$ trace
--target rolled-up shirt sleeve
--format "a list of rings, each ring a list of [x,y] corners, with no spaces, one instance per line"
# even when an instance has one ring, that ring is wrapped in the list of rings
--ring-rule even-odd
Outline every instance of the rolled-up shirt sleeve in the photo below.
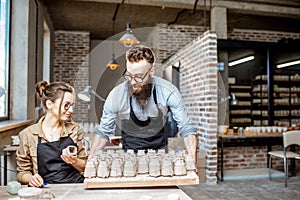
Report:
[[[20,132],[19,135],[20,140],[20,144],[18,149],[16,152],[17,171],[17,179],[20,183],[22,179],[22,176],[25,174],[33,174],[35,173],[33,168],[33,162],[31,154],[35,152],[32,151],[35,151],[36,153],[36,148],[33,146],[29,144],[29,142],[26,132]],[[31,151],[30,149],[31,147]]]
[[[113,110],[114,102],[116,105],[116,101],[114,101],[115,91],[112,91],[108,96],[106,100],[104,105],[103,112],[100,122],[100,123],[95,129],[94,133],[101,136],[108,141],[109,140],[109,136],[110,134],[114,134],[115,130],[115,122],[117,115],[115,111]]]
[[[192,122],[192,121],[188,115],[184,105],[182,99],[180,92],[176,89],[178,88],[173,88],[173,89],[168,98],[167,103],[172,113],[174,121],[175,120],[176,121],[178,129],[179,129],[179,133],[181,137],[185,137],[192,134],[192,135],[196,134],[197,130]]]

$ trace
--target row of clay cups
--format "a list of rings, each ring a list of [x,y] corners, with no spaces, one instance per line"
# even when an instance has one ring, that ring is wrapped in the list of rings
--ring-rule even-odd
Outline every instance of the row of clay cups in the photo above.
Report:
[[[259,133],[268,132],[283,132],[287,131],[287,127],[275,126],[259,126],[255,127],[246,127],[245,130],[251,132]]]

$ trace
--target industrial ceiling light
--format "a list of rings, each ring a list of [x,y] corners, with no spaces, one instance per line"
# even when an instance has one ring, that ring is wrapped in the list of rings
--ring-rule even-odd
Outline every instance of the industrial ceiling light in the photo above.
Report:
[[[227,98],[221,98],[221,101],[220,99],[219,104],[221,104],[227,101],[227,100],[231,100],[230,103],[232,105],[237,105],[238,103],[238,99],[237,101],[236,97],[234,93],[231,93],[231,95],[226,97]]]
[[[107,67],[108,67],[112,70],[118,69],[117,68],[121,65],[119,64],[118,64],[115,58],[114,49],[114,41],[112,37],[112,58],[107,65]],[[113,17],[112,29],[113,37],[114,35],[114,23],[115,21]]]
[[[237,101],[236,97],[234,93],[231,93],[231,105],[237,105],[238,103],[238,99]]]
[[[104,102],[105,102],[105,99],[95,92],[91,87],[92,86],[87,85],[84,90],[78,93],[78,98],[84,101],[85,101],[89,102],[90,100],[90,93],[94,94],[98,99]]]
[[[295,60],[297,61],[293,61],[285,63],[280,64],[275,67],[279,68],[282,68],[295,65],[300,64],[300,60]]]
[[[112,70],[118,69],[117,68],[121,65],[117,63],[115,58],[115,54],[113,52],[112,57],[111,61],[107,64],[107,68],[108,67]]]
[[[134,35],[132,32],[130,23],[128,21],[127,25],[126,32],[119,40],[119,42],[123,44],[124,46],[128,48],[133,46],[134,44],[138,44],[139,42],[139,41]]]
[[[228,66],[231,66],[229,67],[244,63],[249,61],[254,60],[255,57],[253,56],[248,56],[243,58],[230,62],[229,62]]]
[[[133,46],[134,44],[138,44],[139,42],[139,41],[132,32],[131,27],[131,25],[129,21],[128,23],[127,21],[126,32],[119,40],[119,42],[123,44],[124,46],[128,48]],[[128,20],[130,21],[130,16],[129,18],[130,12],[130,1],[128,0],[128,4],[129,8],[128,13]]]

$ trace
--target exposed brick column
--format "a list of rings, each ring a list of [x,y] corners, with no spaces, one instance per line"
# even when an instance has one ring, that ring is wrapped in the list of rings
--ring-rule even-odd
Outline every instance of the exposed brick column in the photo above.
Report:
[[[217,67],[217,38],[215,33],[211,31],[207,31],[202,35],[197,38],[181,49],[174,55],[162,66],[163,68],[175,63],[176,61],[180,61],[181,64],[180,69],[180,90],[188,113],[198,129],[199,148],[206,151],[206,183],[211,184],[217,184],[217,124],[218,118],[217,114],[218,110],[217,95],[218,84]]]
[[[62,81],[70,83],[75,89],[76,93],[84,89],[84,88],[89,82],[89,63],[90,41],[90,34],[87,32],[58,31],[57,31],[55,32],[54,53],[54,62],[53,81]],[[78,122],[88,121],[88,115],[89,103],[84,102],[77,98],[73,116],[75,121]]]

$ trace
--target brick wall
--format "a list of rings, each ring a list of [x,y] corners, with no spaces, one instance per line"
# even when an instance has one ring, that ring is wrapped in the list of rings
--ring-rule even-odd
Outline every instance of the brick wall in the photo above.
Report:
[[[296,39],[300,39],[300,34],[298,33],[281,32],[277,31],[272,31],[254,30],[238,29],[234,29],[229,31],[228,30],[227,36],[228,34],[228,39],[233,40],[255,41],[262,42],[277,42],[282,39],[289,39],[287,38]]]
[[[53,81],[62,81],[70,83],[75,89],[76,93],[84,89],[84,88],[89,82],[89,61],[90,41],[90,37],[89,33],[85,32],[59,31],[55,31],[54,54],[54,60]],[[83,102],[77,98],[73,116],[75,121],[80,122],[84,121],[88,121],[88,109],[89,103]]]
[[[254,168],[260,168],[267,167],[267,148],[265,147],[242,147],[244,148],[236,147],[228,147],[224,153],[224,168],[229,170],[233,169]],[[236,153],[231,153],[234,152]]]
[[[198,130],[199,148],[206,151],[206,183],[213,184],[217,184],[216,172],[217,174],[217,111],[218,107],[217,100],[217,41],[216,34],[209,31],[193,40],[187,45],[183,47],[174,55],[168,59],[162,67],[163,68],[175,63],[176,61],[180,61],[180,90],[188,113],[196,126]],[[166,39],[169,38],[166,34]]]
[[[169,26],[165,24],[157,24],[156,27],[157,27],[157,31],[155,31],[154,36],[153,47],[158,51],[156,52],[157,58],[157,63],[159,63],[163,62],[171,56],[175,54],[178,50],[182,48],[200,35],[205,31],[205,27],[194,26],[182,25],[171,25]]]

